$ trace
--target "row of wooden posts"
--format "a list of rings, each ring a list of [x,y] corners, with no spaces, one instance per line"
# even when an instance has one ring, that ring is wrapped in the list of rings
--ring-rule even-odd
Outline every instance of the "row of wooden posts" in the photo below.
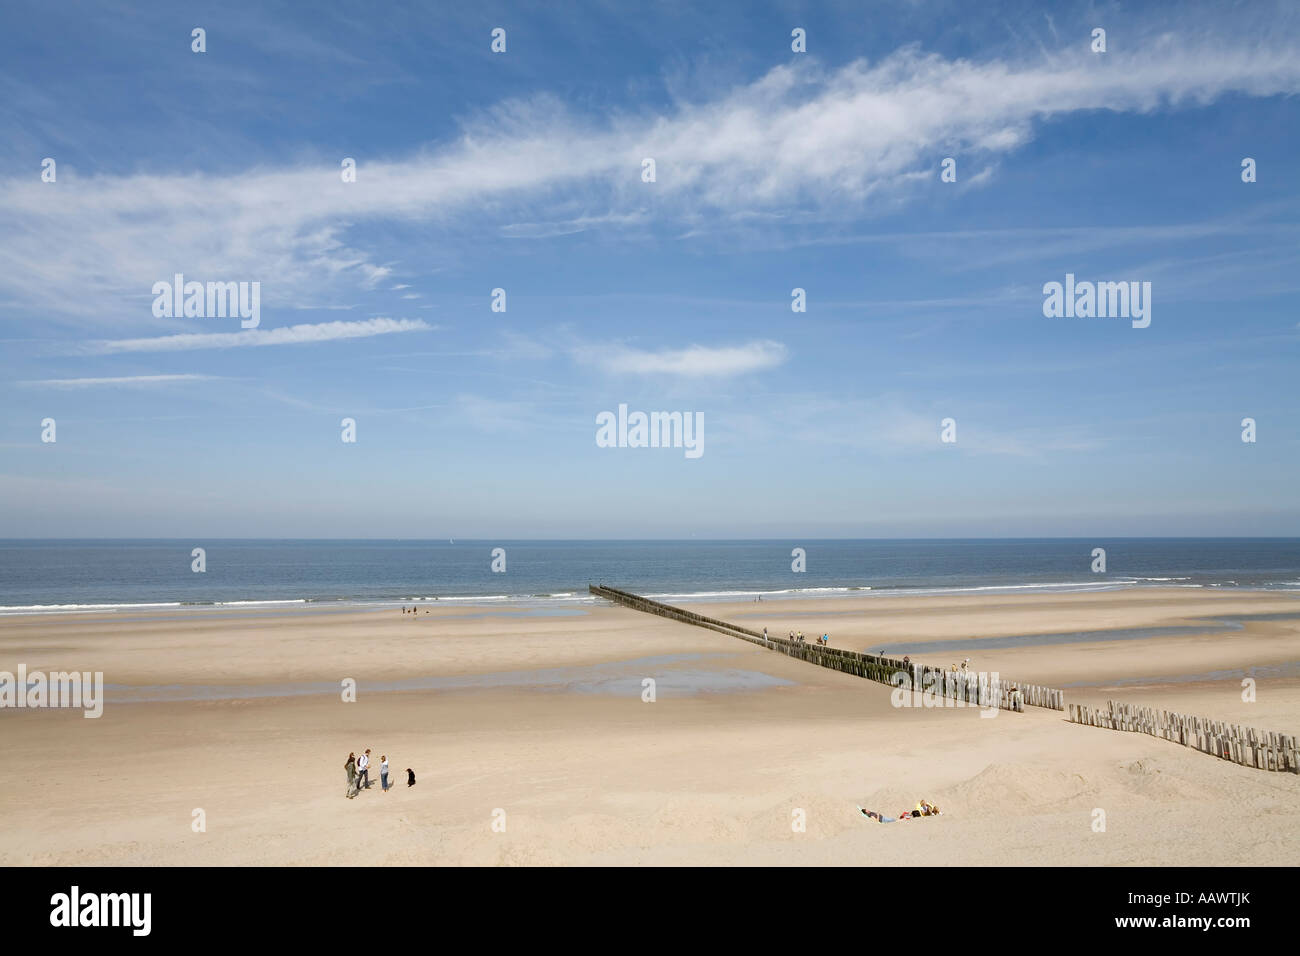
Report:
[[[987,674],[948,670],[887,657],[773,636],[767,638],[760,632],[603,585],[590,585],[589,589],[592,594],[634,609],[717,631],[817,665],[894,686],[900,686],[972,706],[991,707],[1022,712],[1027,705],[1059,710],[1065,707],[1063,690],[1000,679],[991,682]]]
[[[1114,730],[1144,733],[1215,755],[1240,765],[1266,770],[1300,774],[1300,750],[1295,736],[1257,730],[1250,727],[1112,701],[1104,709],[1071,703],[1068,708],[1069,721]]]
[[[1265,770],[1300,773],[1300,750],[1295,737],[1213,720],[1110,701],[1106,710],[1079,704],[1065,704],[1063,690],[999,679],[991,685],[986,675],[953,671],[856,651],[794,641],[780,637],[764,637],[763,633],[603,585],[590,585],[590,593],[631,608],[713,630],[757,644],[795,658],[874,681],[904,687],[977,706],[1023,711],[1025,704],[1068,712],[1070,722],[1116,730],[1147,733],[1242,765]]]

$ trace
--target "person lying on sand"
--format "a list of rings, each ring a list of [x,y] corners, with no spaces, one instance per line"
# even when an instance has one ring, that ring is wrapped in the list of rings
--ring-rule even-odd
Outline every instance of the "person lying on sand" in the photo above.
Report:
[[[859,805],[857,809],[861,815],[882,823],[896,822],[900,820],[906,820],[910,818],[918,818],[923,816],[940,815],[940,809],[924,800],[920,800],[915,809],[910,811],[906,810],[902,811],[897,818],[886,817],[875,811],[866,810]]]
[[[860,806],[856,809],[864,816],[883,823],[896,822],[894,818],[885,817],[874,811],[870,811],[866,810]]]

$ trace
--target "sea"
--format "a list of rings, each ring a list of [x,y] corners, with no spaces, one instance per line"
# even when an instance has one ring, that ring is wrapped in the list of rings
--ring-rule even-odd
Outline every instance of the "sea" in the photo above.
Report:
[[[774,600],[857,594],[870,597],[948,593],[1060,593],[1141,587],[1254,589],[1300,593],[1300,538],[1173,538],[1035,539],[701,540],[189,540],[0,540],[0,615],[179,607],[249,607],[303,604],[376,607],[427,602],[503,603],[534,608],[561,608],[594,603],[587,585],[601,583],[669,601]],[[1104,570],[1100,570],[1098,549],[1104,551]]]

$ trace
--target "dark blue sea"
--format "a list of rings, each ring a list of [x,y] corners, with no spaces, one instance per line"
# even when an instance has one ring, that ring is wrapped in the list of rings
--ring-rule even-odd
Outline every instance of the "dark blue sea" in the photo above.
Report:
[[[561,605],[589,602],[588,583],[603,583],[666,599],[693,600],[832,596],[852,592],[888,594],[952,591],[1048,592],[1144,586],[1300,590],[1300,539],[1087,539],[699,541],[142,540],[0,540],[0,613],[157,605],[221,605],[270,602],[410,603],[419,600],[484,600]],[[1093,572],[1095,548],[1106,550],[1106,572]],[[194,548],[204,548],[206,571],[192,571]],[[505,572],[492,571],[493,549],[504,549]],[[794,548],[806,553],[806,571],[792,571]]]

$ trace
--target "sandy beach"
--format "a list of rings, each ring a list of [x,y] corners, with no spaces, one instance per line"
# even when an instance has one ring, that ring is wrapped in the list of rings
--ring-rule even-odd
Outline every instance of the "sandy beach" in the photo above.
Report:
[[[799,662],[721,634],[616,607],[584,606],[559,615],[469,603],[408,616],[396,610],[201,610],[13,616],[0,619],[0,671],[102,671],[108,688],[103,717],[88,720],[75,710],[0,710],[0,757],[21,782],[0,792],[0,862],[5,865],[522,864],[1091,865],[1290,864],[1300,855],[1300,776],[1244,768],[1150,737],[1072,725],[1060,713],[1035,708],[983,720],[976,709],[895,709],[888,687]],[[1284,593],[1168,588],[1083,593],[865,597],[694,605],[695,610],[777,634],[830,632],[832,645],[870,651],[913,646],[912,658],[945,666],[969,656],[972,668],[1066,689],[1070,701],[1124,700],[1294,734],[1300,729],[1300,601]],[[345,800],[344,758],[369,746],[374,758],[373,789]],[[939,804],[944,816],[884,825],[862,819],[855,803],[895,816],[922,797]],[[378,788],[378,757],[388,754],[394,790]],[[1242,702],[1242,676],[1257,679],[1256,702]],[[347,679],[356,681],[356,702],[342,700]],[[643,701],[644,680],[655,681],[655,701]],[[202,809],[206,831],[192,829],[195,809]],[[1095,810],[1105,813],[1105,832],[1094,830]]]

